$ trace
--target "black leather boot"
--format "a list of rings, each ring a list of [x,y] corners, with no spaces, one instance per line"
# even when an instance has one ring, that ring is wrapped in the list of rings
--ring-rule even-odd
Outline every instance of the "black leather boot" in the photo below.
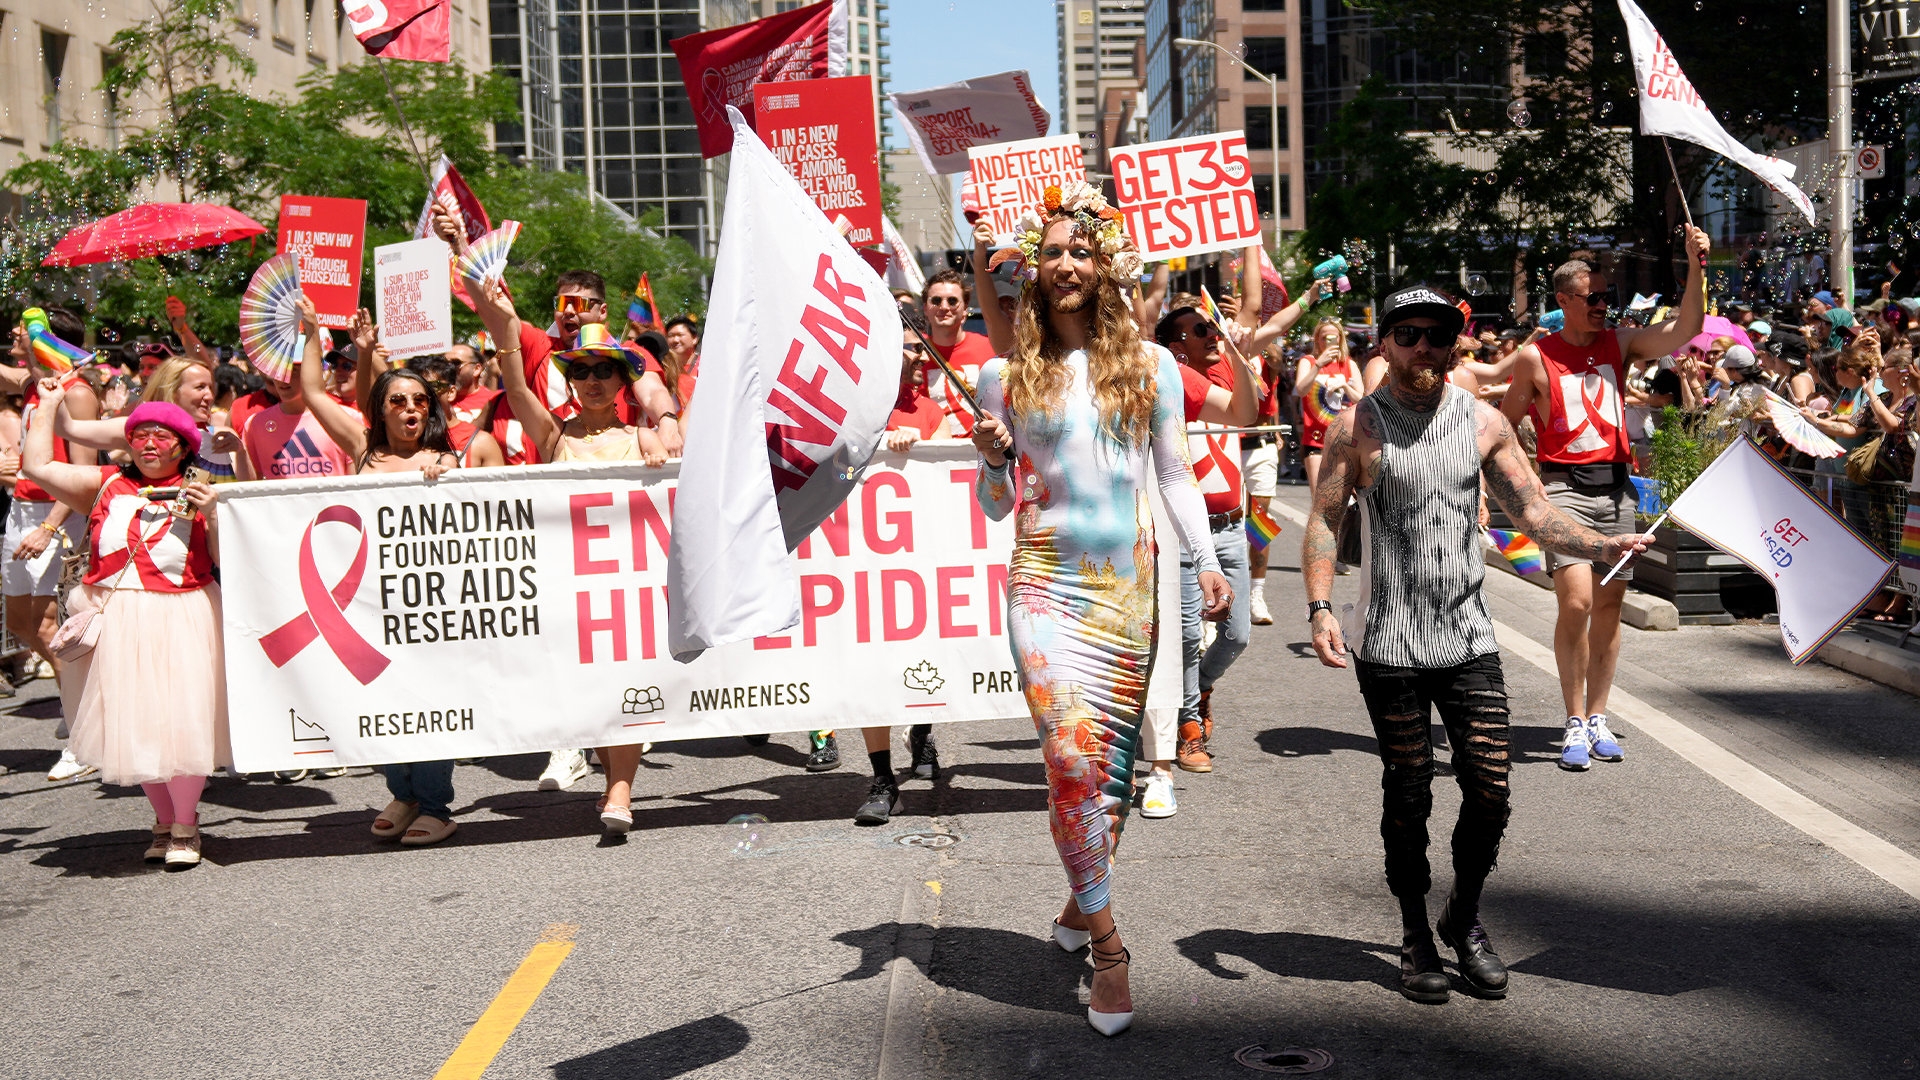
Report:
[[[1431,933],[1409,931],[1404,937],[1400,952],[1401,958],[1400,991],[1403,995],[1412,1001],[1429,1004],[1447,1003],[1450,995],[1450,982],[1445,973]]]
[[[1440,939],[1456,952],[1460,974],[1474,993],[1487,998],[1505,998],[1509,979],[1507,968],[1493,951],[1488,936],[1476,916],[1468,925],[1466,920],[1455,920],[1451,899],[1444,909],[1436,928]]]

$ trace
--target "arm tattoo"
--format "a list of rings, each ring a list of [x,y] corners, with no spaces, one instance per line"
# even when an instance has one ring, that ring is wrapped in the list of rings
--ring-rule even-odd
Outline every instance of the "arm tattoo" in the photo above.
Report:
[[[1604,538],[1597,532],[1574,522],[1548,502],[1540,482],[1519,452],[1518,440],[1503,415],[1499,423],[1494,451],[1483,461],[1483,475],[1488,491],[1525,534],[1545,549],[1577,558],[1598,559],[1603,557]]]
[[[1320,482],[1313,495],[1313,506],[1307,521],[1302,544],[1302,573],[1309,600],[1330,599],[1338,534],[1346,512],[1347,501],[1354,487],[1359,457],[1354,431],[1357,417],[1364,417],[1367,410],[1363,407],[1337,418],[1326,435]]]

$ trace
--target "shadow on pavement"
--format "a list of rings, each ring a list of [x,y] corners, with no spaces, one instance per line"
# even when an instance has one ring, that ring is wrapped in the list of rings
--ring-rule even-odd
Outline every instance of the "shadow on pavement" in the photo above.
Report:
[[[1212,929],[1176,940],[1175,946],[1184,957],[1220,979],[1241,980],[1248,976],[1220,964],[1221,955],[1239,957],[1281,977],[1334,981],[1384,984],[1397,988],[1398,962],[1384,960],[1379,953],[1395,954],[1398,945],[1359,941],[1322,935],[1287,932],[1259,933],[1227,929]]]
[[[701,1019],[574,1058],[563,1060],[551,1066],[555,1080],[670,1080],[738,1055],[752,1041],[747,1027],[730,1017],[716,1015]]]
[[[1357,751],[1372,757],[1376,752],[1376,742],[1372,737],[1317,727],[1270,728],[1255,735],[1256,743],[1264,752],[1285,758],[1325,755],[1344,750]]]
[[[1065,989],[1089,973],[1084,953],[1066,954],[1050,940],[994,928],[946,926],[931,929],[933,947],[930,965],[916,960],[929,980],[942,987],[1019,1008],[1081,1016],[1085,1008]],[[924,924],[883,923],[869,928],[844,932],[831,939],[861,950],[861,963],[837,981],[850,982],[879,976],[901,941],[930,931]]]

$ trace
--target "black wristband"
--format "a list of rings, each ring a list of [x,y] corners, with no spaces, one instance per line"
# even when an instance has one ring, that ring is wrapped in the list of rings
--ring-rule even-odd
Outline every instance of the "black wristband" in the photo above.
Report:
[[[1317,600],[1308,602],[1307,609],[1308,617],[1310,622],[1316,613],[1323,610],[1331,612],[1333,607],[1330,601],[1320,600]]]

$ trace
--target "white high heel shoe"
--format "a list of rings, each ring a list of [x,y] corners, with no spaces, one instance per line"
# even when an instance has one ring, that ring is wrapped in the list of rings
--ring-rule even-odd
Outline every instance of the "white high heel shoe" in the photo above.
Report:
[[[1098,1012],[1089,1005],[1087,1012],[1088,1024],[1104,1036],[1112,1037],[1128,1029],[1133,1019],[1134,1012]],[[1130,965],[1130,953],[1124,946],[1117,954],[1103,953],[1096,948],[1090,948],[1089,962],[1096,972],[1107,970],[1117,966]],[[1117,926],[1092,944],[1111,938],[1117,932]],[[1109,961],[1104,967],[1099,962],[1103,960]]]
[[[1075,929],[1064,926],[1056,920],[1052,922],[1052,935],[1057,945],[1063,950],[1071,953],[1087,947],[1091,939],[1090,931],[1083,929]]]

